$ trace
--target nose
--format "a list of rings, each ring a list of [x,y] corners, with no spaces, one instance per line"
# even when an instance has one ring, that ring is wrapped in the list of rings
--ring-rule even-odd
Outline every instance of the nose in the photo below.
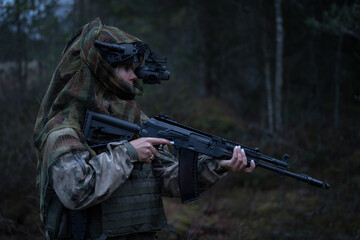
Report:
[[[137,80],[137,78],[136,74],[135,74],[133,69],[131,69],[129,78],[132,82],[133,81]]]

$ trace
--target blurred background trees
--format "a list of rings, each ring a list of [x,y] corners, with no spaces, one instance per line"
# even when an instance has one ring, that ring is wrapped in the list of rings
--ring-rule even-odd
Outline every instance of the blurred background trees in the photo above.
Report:
[[[247,239],[269,238],[308,239],[360,239],[360,218],[354,213],[359,212],[360,164],[360,70],[360,3],[356,0],[341,1],[331,0],[312,1],[216,0],[179,0],[175,1],[157,0],[110,0],[106,1],[86,0],[0,0],[0,125],[1,129],[0,166],[1,173],[0,190],[0,239],[43,239],[42,228],[38,216],[38,194],[35,187],[36,164],[31,135],[40,103],[67,39],[83,25],[97,17],[101,18],[104,24],[115,26],[140,38],[162,56],[167,56],[172,79],[157,86],[145,86],[144,96],[138,99],[149,117],[161,112],[191,126],[262,149],[265,154],[279,157],[286,152],[291,153],[291,168],[328,180],[333,186],[331,191],[325,192],[292,182],[288,179],[279,180],[260,170],[251,176],[231,175],[209,192],[206,198],[184,207],[175,202],[166,202],[169,219],[180,231],[165,238],[184,238],[237,239],[243,237]],[[236,207],[239,200],[252,202],[248,209]],[[225,226],[212,223],[217,216],[230,222]],[[200,218],[205,221],[194,225],[192,221]],[[265,222],[268,227],[262,228]]]

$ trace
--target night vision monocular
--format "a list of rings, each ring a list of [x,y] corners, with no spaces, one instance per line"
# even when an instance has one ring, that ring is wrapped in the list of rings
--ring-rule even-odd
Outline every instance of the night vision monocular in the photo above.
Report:
[[[166,70],[166,66],[161,64],[167,64],[167,58],[160,58],[153,52],[151,50],[148,45],[140,42],[120,44],[111,44],[95,40],[94,45],[99,48],[102,56],[110,65],[115,66],[119,64],[141,63],[146,54],[148,59],[146,59],[143,68],[141,65],[135,69],[135,73],[138,78],[143,80],[143,84],[160,84],[162,80],[169,80],[170,76],[170,72]]]

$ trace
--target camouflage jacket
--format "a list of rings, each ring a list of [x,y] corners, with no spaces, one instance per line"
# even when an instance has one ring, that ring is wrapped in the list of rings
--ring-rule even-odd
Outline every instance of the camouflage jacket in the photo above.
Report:
[[[42,156],[45,161],[55,162],[50,168],[50,183],[64,206],[70,209],[81,209],[89,207],[99,203],[111,195],[120,185],[124,183],[131,173],[137,158],[136,150],[126,141],[110,143],[105,151],[91,158],[89,151],[75,151],[67,152],[59,156],[58,159],[52,159],[52,150],[61,148],[61,142],[66,141],[80,141],[76,132],[70,128],[65,128],[53,132],[49,135],[42,152]],[[152,168],[155,176],[161,178],[162,182],[162,195],[169,197],[180,197],[180,193],[178,181],[178,161],[165,147],[159,148],[159,155],[152,161]],[[199,190],[203,191],[208,188],[221,178],[226,175],[226,171],[222,169],[218,161],[205,156],[200,156],[198,163],[198,174]]]

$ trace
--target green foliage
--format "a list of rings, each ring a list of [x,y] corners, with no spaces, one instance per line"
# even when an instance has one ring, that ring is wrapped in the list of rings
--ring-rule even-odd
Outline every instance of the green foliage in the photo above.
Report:
[[[337,5],[334,1],[329,9],[323,12],[322,21],[320,22],[313,18],[309,18],[305,21],[308,25],[318,30],[322,30],[331,32],[337,35],[346,34],[354,37],[360,39],[359,29],[360,19],[360,6],[357,2],[350,5],[345,4],[341,6]]]

